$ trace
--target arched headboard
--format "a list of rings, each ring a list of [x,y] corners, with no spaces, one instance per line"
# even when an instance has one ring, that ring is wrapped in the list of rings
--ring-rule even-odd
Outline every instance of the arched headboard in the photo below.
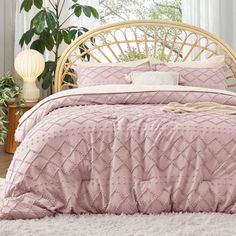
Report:
[[[174,62],[178,61],[195,60],[199,60],[203,58],[209,58],[215,55],[225,55],[225,61],[229,68],[229,72],[227,76],[228,86],[236,88],[236,54],[232,48],[227,45],[224,41],[207,31],[191,25],[175,22],[156,20],[135,20],[104,25],[94,29],[77,38],[71,45],[69,45],[62,55],[57,66],[55,78],[55,93],[69,86],[75,87],[76,86],[67,79],[76,77],[72,69],[80,62],[90,60],[96,62],[111,62],[130,61],[139,59],[146,57],[153,57],[158,58],[163,61],[170,61]]]

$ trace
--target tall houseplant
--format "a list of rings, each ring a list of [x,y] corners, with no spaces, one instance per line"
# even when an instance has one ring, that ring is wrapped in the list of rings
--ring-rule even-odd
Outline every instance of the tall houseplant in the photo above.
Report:
[[[52,84],[55,73],[57,62],[59,58],[59,49],[62,43],[70,44],[75,38],[81,35],[89,29],[83,28],[85,27],[71,26],[65,27],[65,23],[74,15],[79,18],[82,14],[87,17],[92,17],[99,18],[99,15],[96,9],[91,6],[86,5],[82,5],[76,0],[72,0],[71,6],[68,10],[68,17],[63,21],[61,20],[62,12],[65,8],[65,0],[48,0],[50,7],[48,8],[44,7],[43,0],[23,0],[21,7],[21,11],[23,10],[29,12],[32,8],[34,6],[40,10],[31,20],[30,29],[23,34],[20,40],[21,48],[24,44],[29,45],[30,43],[30,48],[38,51],[43,54],[47,50],[54,54],[54,60],[50,60],[45,62],[45,70],[39,78],[39,80],[42,80],[42,89],[48,89]]]

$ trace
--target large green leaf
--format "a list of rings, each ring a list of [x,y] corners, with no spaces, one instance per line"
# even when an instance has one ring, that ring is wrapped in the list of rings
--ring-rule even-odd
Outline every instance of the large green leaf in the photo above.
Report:
[[[67,29],[62,31],[64,41],[66,44],[70,44],[75,38],[77,34],[77,29],[72,29],[71,31],[68,27]]]
[[[89,17],[94,16],[95,18],[99,18],[99,15],[96,9],[90,6],[86,5],[82,5],[78,3],[76,3],[72,5],[71,9],[74,9],[74,14],[78,17],[80,17],[82,12],[83,10],[83,12],[85,15],[85,16]]]
[[[43,78],[42,76],[43,81],[42,82],[42,88],[46,90],[47,89],[51,86],[52,82],[52,77],[53,77],[51,72],[49,71],[47,71],[47,74],[46,72]]]
[[[43,81],[42,84],[42,88],[46,90],[47,89],[51,86],[52,82],[53,75],[52,74],[50,71],[47,71],[47,74],[46,72],[43,78],[42,76]]]
[[[39,12],[33,17],[33,19],[31,21],[31,28],[33,28],[34,27],[37,34],[39,34],[43,32],[45,25],[46,16],[46,12],[47,11],[43,10]]]
[[[70,44],[71,40],[70,40],[68,31],[64,30],[62,32],[64,41],[66,44]]]
[[[40,35],[40,39],[44,44],[46,48],[50,51],[52,51],[54,47],[55,44],[54,41],[53,37],[49,30],[50,29],[45,29]]]
[[[54,39],[56,43],[56,45],[60,45],[63,39],[63,35],[61,31],[57,31],[54,35]]]
[[[92,12],[89,6],[83,5],[85,6],[82,6],[83,11],[86,16],[90,18],[92,14]]]
[[[43,78],[48,71],[52,71],[51,72],[55,71],[56,66],[56,62],[52,61],[49,61],[45,62],[45,67],[43,72],[38,79],[41,80],[39,79],[43,79]]]
[[[22,48],[25,42],[27,46],[31,41],[34,35],[34,29],[31,29],[29,30],[23,34],[19,42],[19,43]]]
[[[43,5],[43,0],[34,0],[34,4],[36,8],[37,7],[39,9],[41,9]]]
[[[25,34],[25,43],[28,45],[31,41],[34,35],[34,29],[32,29],[28,30]]]
[[[55,16],[54,12],[50,11],[47,11],[46,14],[46,19],[47,25],[49,29],[54,30],[57,25],[58,22],[57,21],[56,14]]]
[[[75,7],[74,12],[77,17],[80,17],[82,12],[82,8],[81,5],[79,5]]]
[[[34,49],[41,53],[42,54],[44,54],[45,48],[45,46],[43,42],[39,39],[36,40],[32,43],[30,48],[33,49]]]
[[[45,68],[43,72],[40,77],[41,80],[42,78],[42,87],[43,89],[47,89],[52,85],[53,79],[55,73],[56,67],[56,63],[53,61],[47,61],[45,64]]]
[[[90,8],[91,12],[94,17],[98,19],[99,18],[99,14],[95,8],[91,7]]]
[[[72,43],[73,39],[74,41],[77,33],[77,30],[70,30],[68,34],[69,38]]]
[[[33,0],[24,0],[21,5],[20,10],[21,12],[23,9],[27,12],[32,8],[33,4]]]

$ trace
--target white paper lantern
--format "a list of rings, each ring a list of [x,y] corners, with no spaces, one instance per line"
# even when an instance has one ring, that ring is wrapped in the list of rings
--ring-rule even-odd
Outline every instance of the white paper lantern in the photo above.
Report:
[[[24,81],[23,90],[23,97],[26,101],[31,102],[39,101],[38,100],[40,96],[39,90],[36,85],[36,80],[39,75],[43,72],[45,65],[45,61],[43,55],[38,52],[38,51],[30,49],[31,50],[25,50],[21,52],[16,56],[15,61],[15,68],[17,73],[22,77]]]

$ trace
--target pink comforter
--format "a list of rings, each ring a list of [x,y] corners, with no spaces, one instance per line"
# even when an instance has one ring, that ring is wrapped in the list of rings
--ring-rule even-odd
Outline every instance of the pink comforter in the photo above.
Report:
[[[132,214],[137,212],[148,213],[155,213],[175,211],[200,212],[217,212],[236,213],[236,117],[232,115],[201,113],[190,113],[180,114],[166,113],[159,110],[161,105],[174,101],[183,103],[198,101],[213,101],[223,104],[236,105],[236,95],[219,91],[190,91],[159,90],[154,88],[137,91],[124,91],[109,93],[81,93],[79,89],[72,92],[60,93],[42,101],[37,107],[25,114],[22,118],[16,134],[17,139],[22,142],[15,154],[7,175],[5,196],[0,212],[0,219],[20,219],[38,218],[54,215],[58,213],[123,213]]]

